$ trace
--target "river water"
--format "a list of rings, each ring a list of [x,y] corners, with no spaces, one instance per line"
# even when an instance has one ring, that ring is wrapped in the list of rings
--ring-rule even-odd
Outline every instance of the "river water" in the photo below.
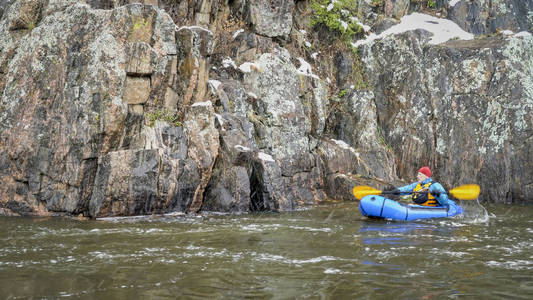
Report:
[[[67,218],[0,218],[0,294],[2,299],[55,299],[59,298],[90,299],[210,299],[214,298],[295,299],[433,299],[450,298],[473,299],[533,299],[533,206],[480,205],[474,201],[464,202],[466,214],[460,218],[407,222],[377,221],[361,217],[354,203],[330,202],[297,212],[235,215],[170,216],[122,218],[86,221]]]

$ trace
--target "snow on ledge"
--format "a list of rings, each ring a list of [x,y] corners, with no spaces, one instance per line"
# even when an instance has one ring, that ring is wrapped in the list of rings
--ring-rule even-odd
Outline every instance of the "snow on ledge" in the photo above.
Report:
[[[401,22],[378,35],[371,33],[366,39],[360,40],[351,44],[355,47],[367,44],[373,41],[390,35],[403,33],[409,31],[419,29],[424,29],[433,34],[433,35],[429,43],[434,45],[443,43],[453,38],[457,38],[465,40],[470,40],[474,38],[474,35],[463,30],[455,23],[450,20],[439,18],[424,14],[418,13],[415,13],[408,15],[401,18]]]
[[[243,152],[247,152],[251,151],[251,149],[247,147],[240,145],[235,145],[234,148]]]
[[[271,155],[261,152],[258,153],[258,158],[264,161],[271,162],[275,162],[275,161]]]
[[[238,30],[233,34],[232,39],[232,41],[235,40],[240,33],[244,32],[244,28],[243,30],[242,28]]]
[[[228,57],[222,61],[222,64],[224,68],[233,67],[235,69],[237,69],[235,62],[230,58]]]
[[[319,77],[313,74],[311,65],[302,58],[300,57],[299,56],[298,60],[300,63],[301,64],[297,71],[299,72],[297,73],[304,75],[304,76],[308,76],[317,79],[319,79]]]
[[[212,102],[210,101],[206,101],[204,102],[197,102],[191,105],[191,107],[199,107],[206,106],[204,107],[211,106],[212,106]]]
[[[461,1],[462,0],[452,0],[449,2],[449,5],[450,7],[454,7],[457,3]]]
[[[253,71],[251,70],[256,70],[260,71],[261,69],[257,64],[249,62],[242,63],[239,67],[240,70],[245,73],[249,73]]]
[[[332,141],[340,147],[342,148],[350,151],[356,155],[356,157],[359,157],[359,153],[355,151],[356,150],[345,142],[341,140],[330,139]]]
[[[527,31],[524,31],[514,34],[514,37],[530,37],[533,35],[529,32]]]
[[[352,17],[352,21],[356,22],[355,23],[363,28],[364,32],[369,32],[371,29],[371,27],[362,23],[358,18],[354,17]]]
[[[187,26],[177,27],[176,25],[176,28],[178,32],[184,29],[187,29],[192,30],[197,29],[202,30],[211,34],[212,36],[213,34],[214,33],[210,30],[206,28],[199,26]]]
[[[223,126],[225,122],[224,123],[224,118],[219,114],[215,113],[215,116],[221,127]],[[225,131],[224,127],[223,129],[222,127],[222,131]]]
[[[212,87],[215,91],[218,90],[219,87],[221,83],[220,81],[212,79],[213,80],[208,80],[208,82]]]

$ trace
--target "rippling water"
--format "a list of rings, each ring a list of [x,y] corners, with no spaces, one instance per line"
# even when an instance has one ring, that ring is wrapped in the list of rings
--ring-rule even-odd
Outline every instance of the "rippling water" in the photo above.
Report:
[[[493,206],[484,208],[471,200],[466,204],[466,215],[460,218],[409,222],[374,221],[360,216],[354,203],[331,202],[306,210],[289,213],[274,214],[179,216],[123,218],[88,221],[63,218],[0,218],[0,295],[6,299],[35,298],[43,299],[68,298],[122,299],[207,298],[310,298],[413,299],[448,298],[529,299],[533,298],[533,206]]]

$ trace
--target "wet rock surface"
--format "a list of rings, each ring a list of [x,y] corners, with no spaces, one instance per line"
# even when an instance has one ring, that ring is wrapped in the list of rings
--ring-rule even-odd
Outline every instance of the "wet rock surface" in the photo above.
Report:
[[[452,7],[439,0],[436,8],[470,32],[490,35],[469,41],[453,40],[441,45],[428,45],[431,34],[422,29],[380,39],[360,47],[356,56],[350,49],[328,45],[317,50],[305,45],[318,36],[303,29],[309,7],[298,1],[233,1],[227,5],[211,1],[168,3],[164,1],[131,4],[119,1],[0,1],[0,215],[82,215],[96,217],[182,212],[221,211],[225,212],[288,211],[330,198],[352,200],[351,186],[366,183],[379,188],[412,180],[419,165],[431,165],[436,178],[447,187],[473,182],[482,185],[482,200],[498,202],[532,202],[531,170],[533,87],[533,37],[492,34],[503,29],[517,32],[531,28],[531,1],[484,1],[460,1]],[[389,28],[414,7],[405,1],[386,1],[386,8],[360,3],[361,18],[378,30]]]

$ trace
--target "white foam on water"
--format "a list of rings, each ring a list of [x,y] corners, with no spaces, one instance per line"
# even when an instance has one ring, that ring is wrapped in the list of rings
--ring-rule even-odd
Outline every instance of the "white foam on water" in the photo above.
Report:
[[[518,260],[500,261],[496,261],[492,260],[492,261],[485,262],[487,266],[492,267],[507,269],[514,270],[533,270],[533,261],[523,260]]]
[[[264,253],[255,253],[255,252],[250,255],[256,260],[267,262],[274,262],[286,264],[302,265],[303,264],[314,264],[323,262],[336,261],[356,261],[353,259],[347,259],[331,256],[323,256],[315,257],[307,259],[292,259],[279,255]]]
[[[306,231],[313,232],[332,232],[331,228],[314,228],[308,227],[294,226],[290,226],[287,228],[293,229]]]
[[[339,269],[331,268],[326,268],[328,269],[324,270],[324,274],[350,274],[350,272],[343,271]]]
[[[463,209],[463,213],[447,219],[443,219],[440,223],[448,223],[455,227],[460,227],[469,226],[473,224],[483,224],[488,225],[489,221],[491,217],[485,207],[476,199],[475,201],[471,200],[465,201],[456,200],[457,204],[459,204]]]

